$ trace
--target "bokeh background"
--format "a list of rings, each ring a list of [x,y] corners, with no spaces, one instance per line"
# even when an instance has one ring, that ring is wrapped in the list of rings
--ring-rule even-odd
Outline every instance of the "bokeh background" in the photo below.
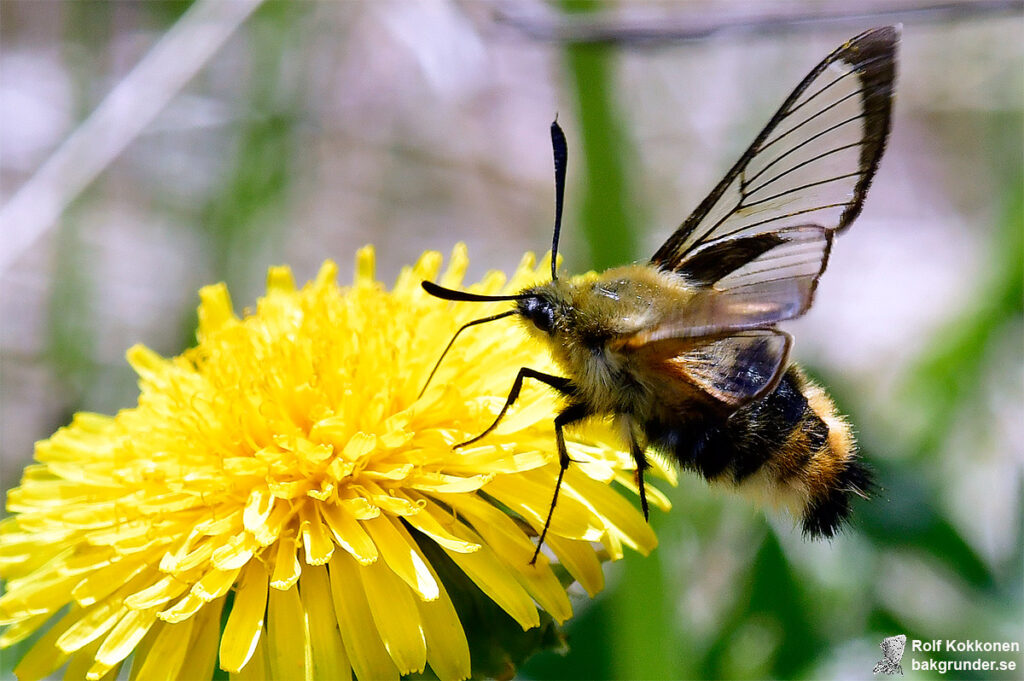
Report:
[[[878,499],[859,508],[856,528],[830,543],[804,543],[791,521],[685,476],[671,493],[675,509],[653,516],[662,544],[649,559],[633,556],[608,567],[609,587],[595,602],[577,598],[567,654],[539,654],[519,674],[531,679],[869,678],[883,636],[1017,640],[1022,638],[1024,402],[1024,20],[1020,2],[964,2],[942,11],[923,11],[924,2],[856,2],[857,18],[837,20],[850,4],[734,2],[568,4],[389,0],[378,2],[49,2],[2,0],[0,11],[0,467],[3,491],[15,485],[34,445],[83,409],[108,413],[135,404],[136,386],[122,353],[135,342],[172,355],[193,343],[198,287],[226,280],[239,310],[261,295],[267,265],[289,263],[301,282],[326,258],[337,259],[346,279],[357,247],[376,244],[380,279],[389,281],[424,250],[469,243],[472,280],[490,269],[512,270],[525,250],[547,251],[554,206],[548,125],[556,113],[570,140],[569,184],[562,250],[567,270],[598,268],[646,258],[711,188],[804,74],[845,39],[875,24],[905,22],[892,141],[860,219],[838,242],[812,312],[786,327],[796,335],[795,356],[829,387],[854,425],[883,488]],[[18,651],[6,651],[0,669],[7,678]]]

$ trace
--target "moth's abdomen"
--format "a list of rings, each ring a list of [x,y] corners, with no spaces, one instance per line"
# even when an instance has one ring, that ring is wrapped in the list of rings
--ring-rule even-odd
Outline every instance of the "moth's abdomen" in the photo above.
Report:
[[[831,400],[822,389],[808,380],[796,366],[790,366],[774,391],[757,402],[743,407],[726,419],[707,416],[699,419],[683,418],[672,423],[653,421],[644,426],[649,445],[672,455],[683,468],[696,471],[712,482],[734,486],[776,505],[784,505],[801,518],[804,532],[811,537],[832,537],[850,516],[853,495],[865,497],[872,486],[870,472],[857,458],[854,440],[848,424],[837,413]]]

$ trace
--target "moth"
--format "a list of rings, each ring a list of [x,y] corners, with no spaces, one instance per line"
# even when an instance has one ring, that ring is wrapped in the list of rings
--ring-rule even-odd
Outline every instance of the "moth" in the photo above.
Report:
[[[568,145],[557,121],[550,126],[555,160],[556,212],[552,245],[551,280],[507,296],[489,296],[448,289],[425,280],[421,285],[429,294],[450,301],[512,301],[512,309],[464,324],[455,334],[444,353],[468,327],[516,315],[531,334],[545,343],[564,376],[521,367],[494,424],[458,448],[487,437],[514,405],[527,378],[549,385],[565,402],[553,420],[560,470],[538,548],[543,544],[569,460],[563,429],[592,417],[612,416],[619,423],[634,460],[642,510],[649,514],[643,476],[650,465],[645,452],[656,449],[708,480],[755,490],[790,509],[810,538],[831,537],[850,518],[852,497],[868,497],[871,473],[858,457],[852,431],[825,391],[788,360],[793,338],[776,325],[804,314],[810,307],[836,235],[848,228],[859,214],[885,148],[890,129],[899,27],[889,26],[865,31],[834,50],[804,78],[732,168],[647,263],[620,266],[596,275],[558,278],[556,260],[563,204]]]

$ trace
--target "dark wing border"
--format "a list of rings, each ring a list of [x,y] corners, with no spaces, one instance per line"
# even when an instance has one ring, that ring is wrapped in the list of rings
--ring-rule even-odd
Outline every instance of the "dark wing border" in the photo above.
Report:
[[[865,120],[864,139],[869,140],[860,150],[860,179],[855,185],[853,197],[842,213],[836,231],[843,231],[859,214],[885,148],[891,124],[892,98],[895,75],[895,55],[900,33],[899,26],[887,26],[869,30],[851,39],[830,54],[810,72],[789,96],[747,150],[712,191],[651,258],[651,263],[668,270],[675,270],[693,249],[705,242],[707,235],[713,233],[717,225],[711,226],[707,233],[690,242],[690,237],[726,191],[760,151],[760,147],[790,113],[789,109],[830,65],[843,60],[857,72],[861,82]]]

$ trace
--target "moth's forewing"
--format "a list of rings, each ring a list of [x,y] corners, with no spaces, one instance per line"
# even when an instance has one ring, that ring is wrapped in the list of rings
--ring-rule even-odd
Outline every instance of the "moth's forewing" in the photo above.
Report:
[[[802,81],[730,171],[680,227],[653,256],[651,262],[664,269],[676,270],[697,247],[726,237],[771,232],[793,225],[813,223],[831,231],[845,228],[858,215],[884,149],[890,126],[898,26],[876,28],[857,36],[828,56]]]

